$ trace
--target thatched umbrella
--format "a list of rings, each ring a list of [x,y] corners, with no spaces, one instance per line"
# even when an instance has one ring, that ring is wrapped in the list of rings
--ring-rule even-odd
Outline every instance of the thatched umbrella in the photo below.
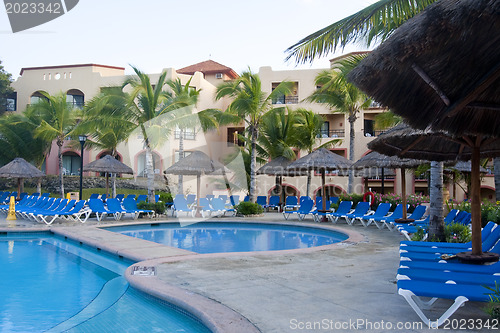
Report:
[[[469,177],[469,180],[465,179],[468,187],[470,186],[470,176],[472,168],[471,163],[470,161],[458,161],[452,165],[447,166],[444,170],[444,171],[451,172],[453,175],[453,196],[455,199],[456,195],[456,184],[455,177],[456,175],[454,171],[457,171],[466,176]],[[481,166],[480,165],[480,170],[479,168],[480,173],[486,173],[487,171],[486,169]]]
[[[197,210],[199,209],[200,189],[201,179],[201,175],[210,175],[223,174],[227,173],[226,167],[222,164],[216,161],[212,160],[209,156],[204,153],[200,151],[193,151],[189,156],[184,157],[163,172],[167,174],[184,175],[197,175]]]
[[[322,185],[322,193],[323,199],[322,201],[323,205],[322,210],[326,212],[326,202],[325,179],[325,175],[327,171],[332,171],[346,169],[350,169],[352,162],[343,157],[324,148],[320,148],[305,156],[291,163],[286,169],[290,171],[315,171],[321,173]]]
[[[307,171],[302,171],[288,170],[286,169],[291,162],[289,159],[283,156],[281,156],[274,159],[267,163],[257,170],[256,174],[260,175],[263,174],[267,175],[276,176],[276,185],[280,190],[280,199],[283,203],[282,197],[283,193],[282,188],[282,176],[303,176],[307,175]]]
[[[483,0],[440,0],[426,8],[422,13],[407,21],[353,70],[349,77],[355,84],[375,100],[405,118],[412,127],[424,129],[432,123],[434,129],[443,129],[460,136],[467,134],[482,134],[496,136],[500,127],[500,118],[498,114],[500,107],[500,36],[499,1]]]
[[[352,168],[356,169],[377,166],[383,168],[401,168],[402,190],[403,219],[407,219],[406,196],[406,168],[411,167],[415,167],[424,163],[424,161],[415,159],[405,158],[400,158],[397,156],[391,156],[385,155],[375,151],[372,151],[361,158],[353,164]]]
[[[22,158],[16,158],[4,166],[0,168],[0,177],[9,178],[18,178],[18,183],[17,200],[20,200],[21,186],[22,180],[25,178],[33,178],[44,177],[45,174]]]
[[[477,141],[471,142],[469,137],[458,137],[452,136],[444,131],[434,131],[428,128],[424,130],[413,129],[406,124],[402,123],[387,131],[368,144],[368,148],[372,149],[387,155],[397,155],[401,157],[418,158],[433,161],[471,160],[471,195],[472,231],[472,253],[474,257],[481,258],[482,253],[481,244],[481,213],[479,163],[481,157],[487,158],[500,156],[500,138],[477,138]]]
[[[109,173],[118,173],[133,174],[133,170],[130,167],[119,161],[110,155],[107,155],[102,158],[96,160],[84,166],[83,169],[84,172],[90,171],[97,172],[102,172],[106,173],[106,194],[109,195]]]

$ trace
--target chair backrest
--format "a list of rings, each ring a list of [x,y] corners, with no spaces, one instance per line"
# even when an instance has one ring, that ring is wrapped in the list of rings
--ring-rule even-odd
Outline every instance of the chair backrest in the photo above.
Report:
[[[50,193],[48,192],[44,193],[40,196],[45,197],[49,197],[50,195]]]
[[[207,198],[200,198],[199,200],[199,204],[202,208],[203,209],[207,209],[211,208],[210,203],[211,201]]]
[[[23,192],[21,193],[20,194],[20,198],[21,200],[29,194],[27,192]]]
[[[89,207],[92,211],[104,211],[105,209],[103,201],[99,199],[89,199],[88,203]]]
[[[79,200],[74,206],[68,213],[70,213],[72,214],[80,211],[84,206],[86,202],[85,200]]]
[[[410,217],[411,219],[418,220],[422,218],[426,211],[427,207],[423,205],[418,205],[414,210]]]
[[[66,205],[62,210],[63,211],[68,211],[74,207],[76,203],[76,200],[72,199],[73,200],[68,201]]]
[[[216,195],[211,194],[207,194],[205,197],[210,201],[211,200],[216,197],[214,196]]]
[[[226,195],[219,195],[218,198],[222,200],[224,204],[226,203],[227,199],[228,196]]]
[[[305,199],[302,201],[298,210],[299,213],[307,214],[310,213],[313,208],[314,204],[314,202],[313,200],[309,198],[309,200]]]
[[[391,214],[392,218],[399,218],[403,216],[403,204],[398,204],[395,209],[392,215]]]
[[[449,224],[450,223],[454,220],[457,215],[459,211],[456,209],[452,209],[446,216],[444,219],[445,224]]]
[[[230,201],[231,205],[235,206],[235,205],[239,204],[239,195],[234,195],[230,196]]]
[[[136,195],[134,194],[129,194],[129,196],[128,194],[126,198],[130,198],[135,199],[136,197]]]
[[[114,198],[111,198],[107,200],[106,203],[108,207],[108,209],[115,211],[122,211],[123,209],[118,199]]]
[[[499,241],[500,237],[500,228],[496,227],[498,228],[493,229],[489,236],[482,242],[482,250],[483,252],[487,252],[491,249],[492,249],[495,244]]]
[[[188,206],[189,205],[190,205],[194,203],[195,203],[196,199],[196,195],[194,194],[188,194],[186,198]]]
[[[262,205],[260,206],[265,206],[267,203],[267,197],[265,196],[257,196],[257,198],[256,203]]]
[[[119,201],[123,201],[123,200],[125,196],[124,194],[117,194],[115,198],[119,200]]]
[[[38,192],[36,192],[31,195],[33,196],[40,196],[40,193]]]
[[[298,200],[297,196],[287,196],[285,200],[285,205],[296,206],[298,204]]]
[[[330,197],[330,202],[331,204],[335,204],[339,202],[339,197]]]
[[[173,199],[173,203],[174,209],[179,210],[189,210],[188,206],[187,201],[183,196],[177,196]]]
[[[280,197],[278,196],[272,195],[274,196],[270,196],[269,201],[269,205],[275,206],[279,205],[280,201]]]
[[[106,194],[102,194],[100,197],[100,198],[104,203],[106,201],[107,197],[107,195]]]
[[[299,202],[300,205],[303,201],[307,200],[311,200],[312,202],[312,199],[308,196],[301,196]],[[314,205],[314,202],[313,203]]]
[[[63,209],[64,209],[64,208],[67,204],[68,203],[68,199],[63,199],[59,201],[59,203],[51,208],[51,210],[55,211],[59,211]]]
[[[221,198],[215,198],[210,201],[211,206],[216,210],[225,210],[225,201]]]
[[[389,211],[391,207],[391,204],[389,203],[380,203],[375,212],[373,216],[381,217],[386,216]]]
[[[346,214],[351,210],[352,206],[352,201],[341,201],[338,208],[336,212],[340,214]]]
[[[249,200],[249,196],[247,196],[249,195],[245,196],[243,201],[246,202],[250,201]]]
[[[144,194],[140,195],[139,195],[136,200],[136,202],[147,201],[147,198],[148,196]]]
[[[367,202],[360,201],[356,206],[355,211],[352,213],[358,215],[363,215],[367,213],[370,208],[370,204],[371,203]]]
[[[99,194],[95,193],[92,193],[89,198],[90,199],[98,199],[99,198]]]

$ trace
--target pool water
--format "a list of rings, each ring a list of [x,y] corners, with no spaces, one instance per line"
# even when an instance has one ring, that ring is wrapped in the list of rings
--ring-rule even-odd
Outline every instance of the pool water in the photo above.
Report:
[[[0,279],[2,286],[0,290],[0,332],[119,332],[209,332],[207,328],[197,321],[166,305],[155,299],[146,297],[140,292],[130,287],[122,275],[131,262],[97,253],[48,234],[40,235],[16,235],[0,236]]]
[[[338,243],[349,237],[345,234],[331,230],[309,227],[273,224],[251,223],[227,223],[203,222],[183,227],[177,223],[154,224],[129,226],[111,227],[105,229],[126,235],[198,253],[248,252],[259,251],[272,251],[307,248]]]

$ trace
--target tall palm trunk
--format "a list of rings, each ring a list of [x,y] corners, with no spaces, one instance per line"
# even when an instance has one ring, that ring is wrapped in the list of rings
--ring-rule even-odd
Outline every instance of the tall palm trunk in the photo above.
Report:
[[[179,133],[180,131],[179,144],[179,160],[183,158],[184,156],[184,129],[180,128]],[[183,194],[183,175],[179,175],[178,178],[178,189],[177,193],[179,194]]]
[[[430,178],[430,210],[429,233],[429,240],[437,240],[441,241],[444,240],[444,230],[443,207],[443,196],[442,192],[443,186],[443,163],[439,162],[431,161]]]
[[[496,157],[498,158],[494,158],[494,177],[495,185],[496,201],[500,201],[500,157]]]
[[[154,176],[153,159],[153,155],[151,147],[148,142],[146,145],[146,163],[147,179],[148,197],[148,201],[151,202],[155,202]]]
[[[252,133],[251,138],[251,150],[250,173],[250,178],[249,201],[251,202],[255,202],[256,200],[255,194],[256,190],[256,150],[257,134],[258,134],[256,129],[255,126],[252,126],[251,133]]]
[[[62,139],[58,139],[57,141],[58,151],[58,159],[60,186],[61,198],[65,199],[64,198],[64,186],[63,167],[62,148],[64,142]]]
[[[349,120],[350,128],[350,135],[349,133],[350,138],[349,149],[349,160],[353,163],[354,163],[355,151],[355,135],[354,124],[356,120],[356,118],[355,114],[350,114],[348,120]],[[353,191],[354,174],[354,170],[350,168],[348,171],[348,193],[352,193]]]

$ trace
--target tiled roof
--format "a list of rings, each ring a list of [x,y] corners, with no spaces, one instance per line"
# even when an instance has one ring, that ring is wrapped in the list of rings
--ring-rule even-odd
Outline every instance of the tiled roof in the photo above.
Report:
[[[229,67],[223,65],[212,60],[208,60],[199,63],[182,68],[176,71],[177,73],[184,74],[192,75],[196,72],[201,72],[205,74],[222,73],[227,75],[232,78],[239,77],[234,70]]]

